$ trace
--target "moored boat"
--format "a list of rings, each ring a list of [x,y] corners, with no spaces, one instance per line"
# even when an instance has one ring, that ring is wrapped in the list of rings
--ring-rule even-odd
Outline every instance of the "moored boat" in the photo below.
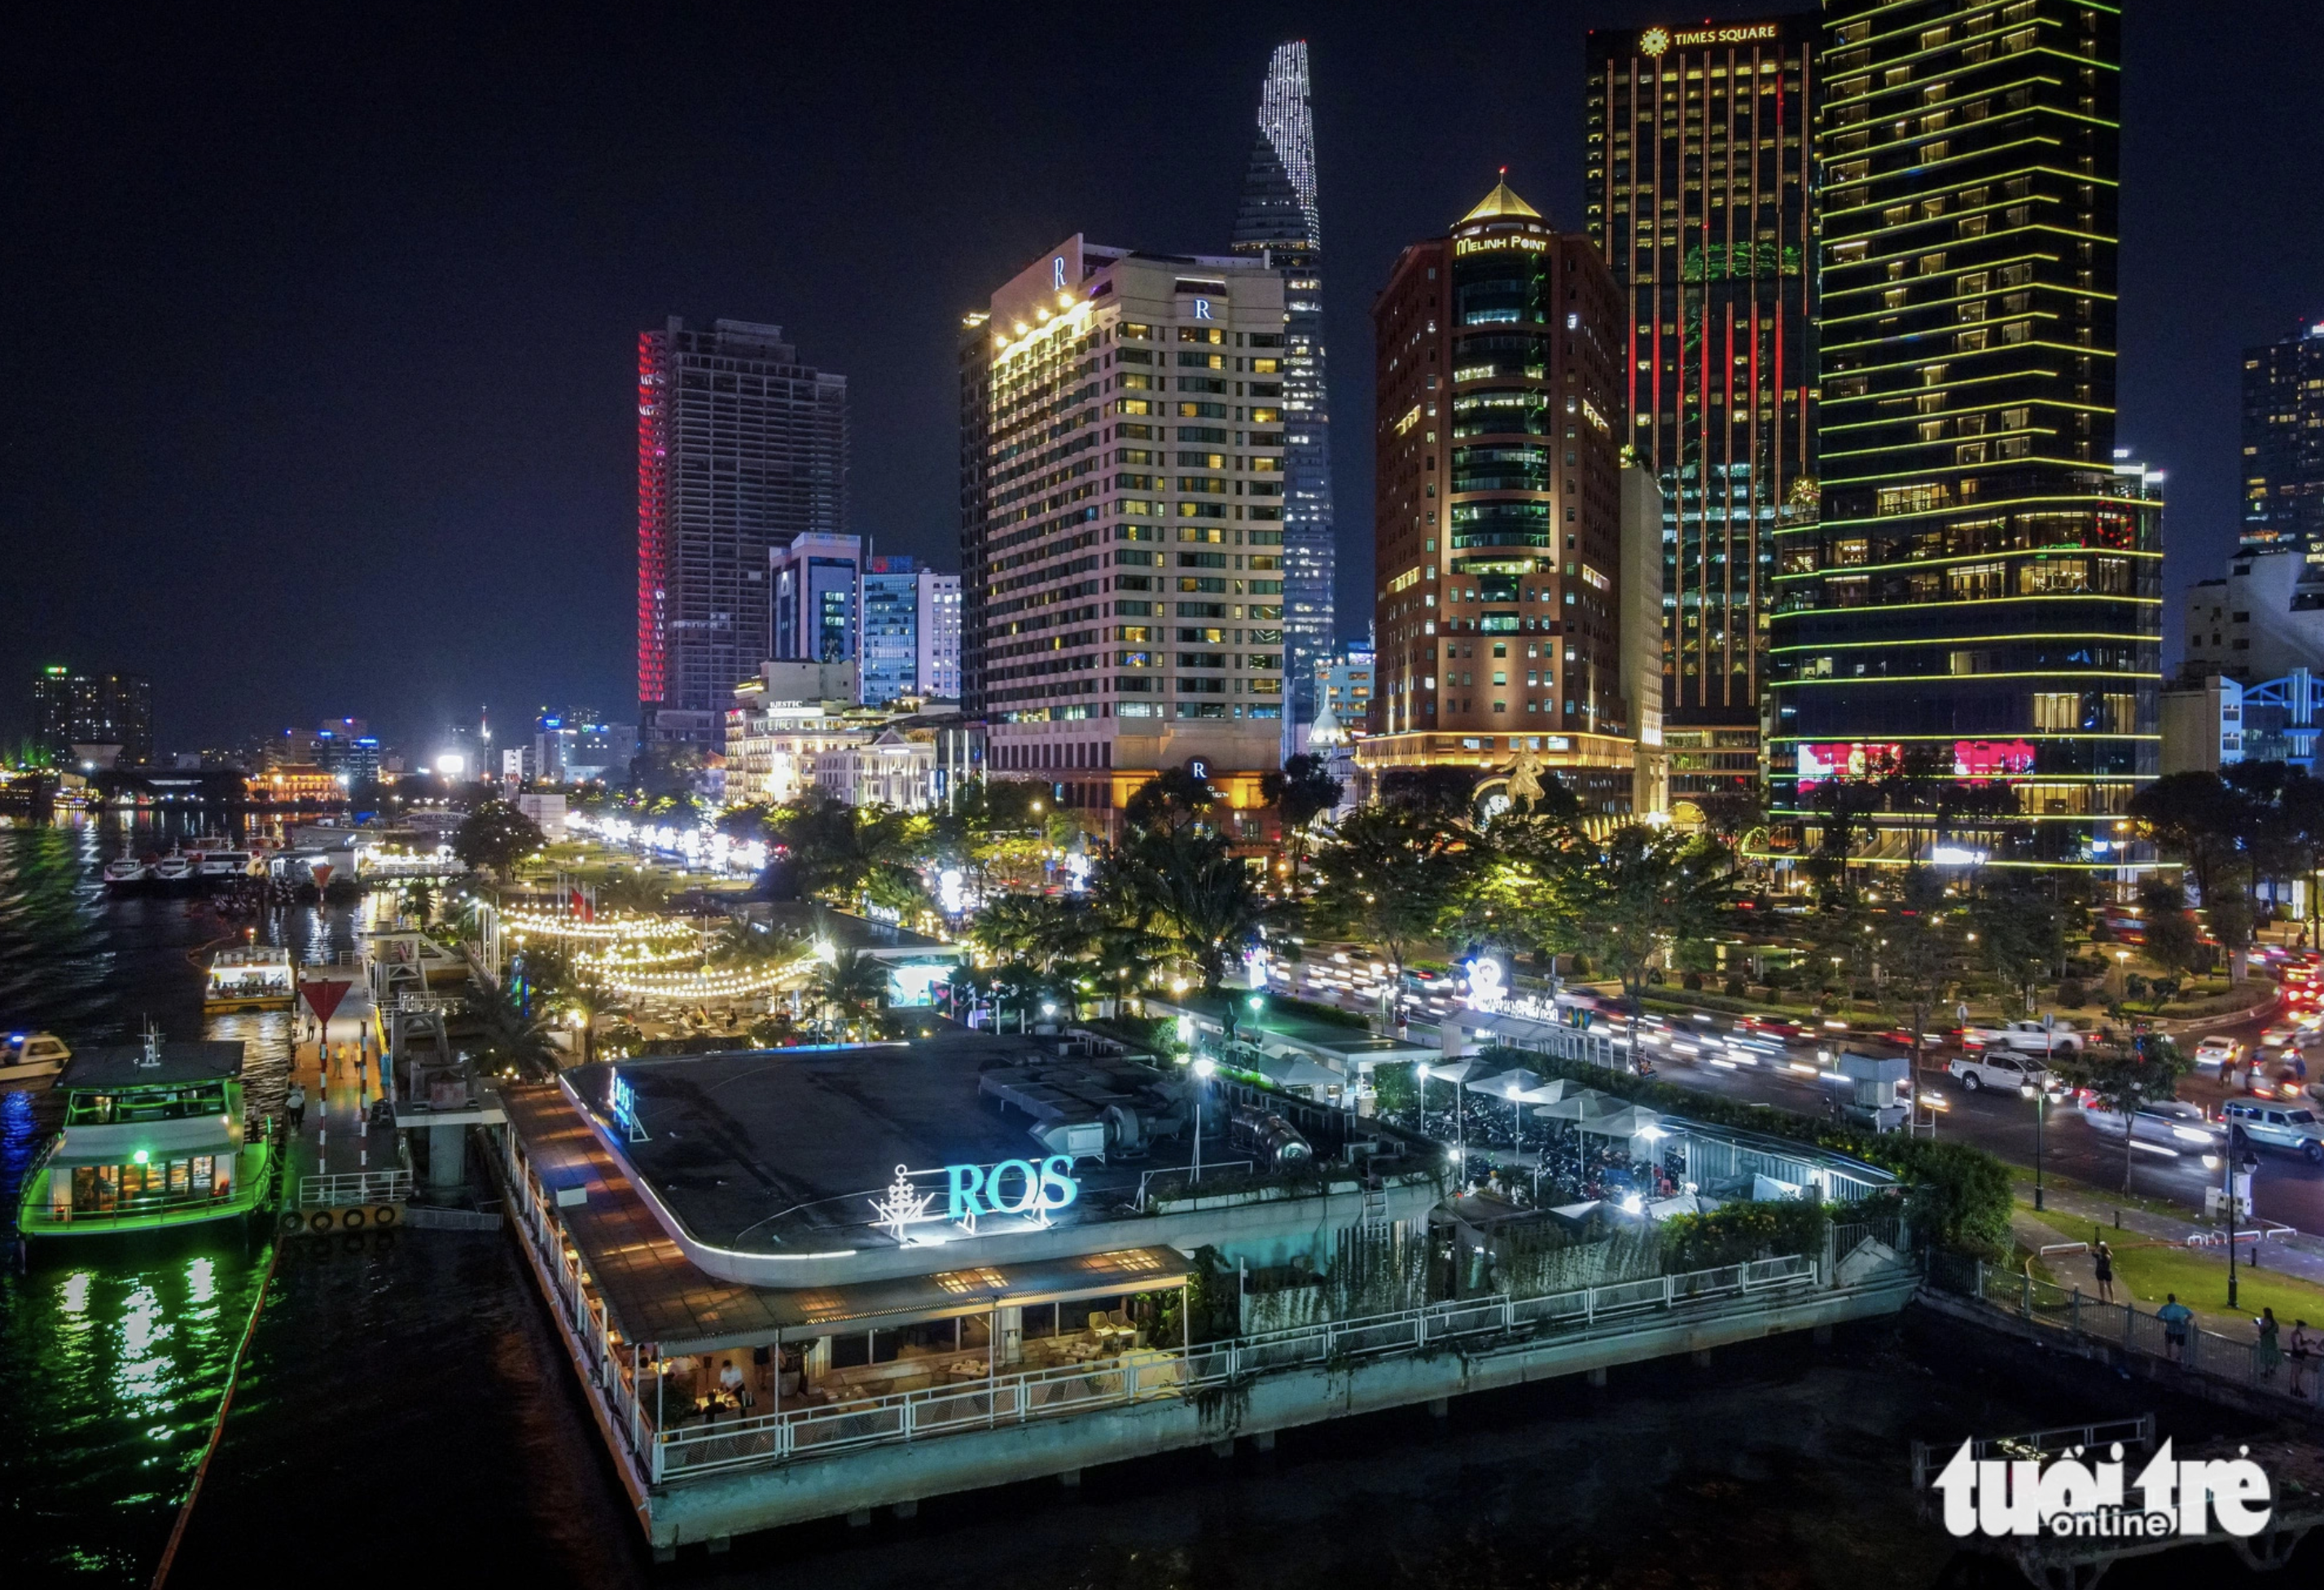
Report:
[[[221,950],[210,959],[202,1004],[206,1014],[291,1008],[296,995],[295,975],[288,950],[275,946],[248,945]]]
[[[150,1030],[142,1044],[86,1050],[70,1058],[56,1086],[66,1096],[64,1123],[25,1177],[18,1216],[18,1233],[26,1239],[163,1229],[231,1219],[256,1211],[269,1194],[271,1151],[263,1132],[246,1129],[243,1043],[227,1041],[166,1042]]]
[[[123,885],[144,882],[149,875],[148,864],[141,858],[124,855],[107,862],[103,869],[103,879],[107,884]]]
[[[43,1032],[16,1032],[0,1039],[0,1091],[44,1086],[60,1071],[72,1054],[69,1047],[54,1034]]]
[[[195,859],[173,849],[171,854],[160,857],[152,864],[151,875],[155,882],[181,882],[194,876]]]

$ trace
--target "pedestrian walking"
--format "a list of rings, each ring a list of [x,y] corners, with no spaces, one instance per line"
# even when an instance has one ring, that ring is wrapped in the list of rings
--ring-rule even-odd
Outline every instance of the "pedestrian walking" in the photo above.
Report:
[[[286,1110],[291,1131],[296,1132],[301,1129],[307,1097],[303,1086],[294,1081],[286,1097]]]
[[[2101,1302],[2111,1305],[2114,1276],[2111,1248],[2102,1237],[2096,1244],[2093,1253],[2095,1277]]]
[[[2290,1390],[2294,1396],[2303,1395],[2302,1380],[2309,1371],[2309,1364],[2319,1355],[2319,1338],[2304,1319],[2296,1319],[2290,1343],[2288,1355],[2291,1362]]]
[[[2157,1317],[2163,1325],[2167,1350],[2173,1362],[2183,1362],[2192,1311],[2179,1302],[2174,1292],[2166,1294],[2166,1304],[2157,1311]]]
[[[2271,1308],[2264,1308],[2262,1317],[2255,1322],[2258,1333],[2255,1360],[2261,1379],[2271,1382],[2283,1357],[2279,1340],[2280,1327]]]

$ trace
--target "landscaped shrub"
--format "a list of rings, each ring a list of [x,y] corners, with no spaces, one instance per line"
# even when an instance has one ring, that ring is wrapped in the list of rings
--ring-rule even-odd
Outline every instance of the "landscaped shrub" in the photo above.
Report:
[[[2088,1002],[2088,992],[2083,983],[2076,977],[2068,977],[2060,984],[2056,1003],[2067,1009],[2081,1009]]]
[[[1822,1203],[1803,1198],[1729,1203],[1709,1213],[1674,1216],[1660,1223],[1665,1271],[1671,1274],[1720,1267],[1772,1256],[1821,1254],[1831,1216]]]
[[[1723,992],[1729,998],[1741,999],[1746,998],[1748,993],[1746,982],[1741,976],[1729,975],[1723,984]]]

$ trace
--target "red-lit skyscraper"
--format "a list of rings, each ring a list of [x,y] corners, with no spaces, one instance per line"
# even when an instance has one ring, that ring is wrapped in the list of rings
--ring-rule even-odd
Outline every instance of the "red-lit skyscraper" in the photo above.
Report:
[[[696,331],[674,316],[663,329],[640,335],[637,396],[639,549],[638,643],[641,736],[716,748],[735,684],[771,657],[770,553],[803,533],[844,534],[847,524],[849,445],[845,377],[803,366],[779,327],[724,319]]]
[[[1752,22],[1592,32],[1588,42],[1586,190],[1587,231],[1605,254],[1629,310],[1623,353],[1629,443],[1661,486],[1663,509],[1665,726],[1674,802],[1743,789],[1757,780],[1776,522],[1812,509],[1817,420],[1813,139],[1818,16],[1812,12]]]

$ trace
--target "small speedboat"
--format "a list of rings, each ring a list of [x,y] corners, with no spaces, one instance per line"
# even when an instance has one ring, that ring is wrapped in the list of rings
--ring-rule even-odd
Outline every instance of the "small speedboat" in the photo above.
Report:
[[[197,858],[196,869],[198,875],[206,878],[229,878],[248,875],[252,857],[247,852],[219,849],[206,851]]]
[[[0,1038],[0,1090],[31,1085],[44,1086],[60,1071],[72,1052],[60,1038],[46,1032],[16,1032]]]
[[[173,850],[170,855],[160,857],[152,864],[152,875],[156,881],[164,882],[184,881],[194,875],[195,859]]]
[[[149,875],[148,864],[142,859],[128,855],[123,855],[106,863],[102,873],[104,881],[110,884],[128,884],[144,881]]]

